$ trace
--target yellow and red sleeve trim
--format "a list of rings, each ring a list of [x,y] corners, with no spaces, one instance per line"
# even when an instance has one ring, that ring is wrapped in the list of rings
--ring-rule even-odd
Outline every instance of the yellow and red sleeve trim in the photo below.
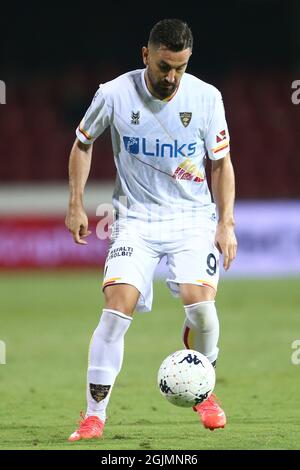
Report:
[[[216,147],[213,149],[212,150],[213,153],[217,153],[222,150],[228,147],[229,145],[229,143],[227,142],[220,145],[221,146]]]
[[[79,130],[84,136],[87,140],[92,140],[92,136],[89,135],[88,132],[83,129],[79,126]]]

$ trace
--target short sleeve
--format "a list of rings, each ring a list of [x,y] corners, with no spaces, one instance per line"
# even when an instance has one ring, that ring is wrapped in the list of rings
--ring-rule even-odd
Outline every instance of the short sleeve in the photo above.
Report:
[[[78,138],[82,143],[86,144],[90,144],[94,142],[104,131],[110,124],[110,117],[103,92],[100,86],[93,98],[92,102],[85,115],[81,122],[76,130],[76,134]]]
[[[212,109],[211,117],[206,134],[204,139],[208,155],[211,160],[217,160],[225,157],[229,151],[229,136],[227,124],[225,116],[225,112],[222,98],[221,94],[218,90]]]

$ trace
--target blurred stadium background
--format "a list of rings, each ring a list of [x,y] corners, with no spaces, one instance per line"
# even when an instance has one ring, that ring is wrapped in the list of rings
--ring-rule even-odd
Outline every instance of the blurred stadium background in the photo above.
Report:
[[[67,165],[75,129],[85,112],[98,85],[128,70],[142,67],[140,49],[147,42],[148,32],[155,21],[170,14],[167,8],[143,17],[121,5],[112,22],[102,20],[110,16],[110,10],[103,12],[97,3],[92,4],[94,13],[86,21],[82,21],[80,9],[65,7],[18,5],[18,15],[13,15],[13,2],[2,11],[0,77],[6,84],[6,105],[1,107],[0,118],[1,139],[0,194],[1,232],[0,267],[37,266],[57,266],[75,263],[98,266],[102,262],[106,244],[94,238],[89,249],[82,253],[81,247],[71,247],[61,222],[67,206]],[[241,254],[252,258],[252,263],[237,261],[232,270],[245,271],[245,266],[254,271],[253,256],[264,260],[257,270],[275,270],[270,258],[284,252],[288,243],[292,255],[285,267],[280,263],[280,270],[299,272],[299,204],[300,193],[299,136],[300,106],[292,103],[292,83],[298,78],[300,37],[299,28],[299,2],[286,2],[277,0],[251,1],[206,2],[192,14],[188,8],[172,9],[172,15],[181,17],[189,21],[195,37],[195,46],[188,71],[218,87],[223,95],[231,137],[231,149],[236,175],[238,207],[237,224]],[[115,173],[109,131],[95,145],[93,163],[88,186],[86,205],[92,221],[96,223],[96,206],[102,202],[109,202]],[[257,223],[256,217],[261,217],[261,223]],[[292,228],[286,231],[286,222]]]
[[[236,174],[237,194],[236,218],[239,255],[231,270],[223,276],[229,298],[220,296],[228,312],[237,309],[244,291],[250,303],[263,284],[252,279],[279,277],[279,282],[266,289],[270,299],[282,288],[281,309],[287,308],[291,316],[276,324],[279,341],[281,330],[288,329],[284,338],[282,369],[290,367],[291,341],[300,336],[296,320],[299,314],[299,290],[296,286],[300,276],[300,166],[299,153],[300,105],[292,102],[293,82],[300,79],[300,3],[296,1],[266,0],[229,1],[223,2],[186,2],[180,7],[154,6],[144,13],[132,5],[129,12],[127,4],[104,6],[99,2],[89,2],[87,14],[79,6],[11,2],[1,6],[0,79],[6,83],[6,104],[0,107],[0,265],[4,303],[1,308],[2,322],[0,338],[8,344],[7,363],[19,360],[18,352],[13,352],[16,340],[11,319],[16,317],[16,325],[23,322],[22,312],[25,304],[29,314],[28,334],[35,332],[34,322],[39,313],[38,305],[51,317],[55,308],[52,297],[56,295],[51,283],[56,271],[49,276],[49,269],[70,268],[55,279],[64,293],[62,300],[69,317],[62,320],[72,322],[71,307],[85,309],[86,320],[70,340],[75,342],[82,354],[86,355],[86,341],[94,325],[101,302],[100,291],[85,302],[74,297],[87,294],[80,283],[85,268],[95,268],[100,271],[105,259],[107,241],[97,239],[95,228],[99,218],[96,214],[98,204],[110,202],[115,174],[109,131],[95,143],[90,179],[87,185],[85,203],[93,231],[88,247],[76,246],[63,225],[68,201],[68,157],[75,135],[75,131],[99,84],[131,69],[142,68],[140,49],[147,41],[149,30],[156,21],[165,17],[178,17],[187,21],[193,30],[195,45],[188,71],[219,88],[223,96],[231,138],[231,153]],[[249,315],[258,320],[265,314],[263,305],[249,305]],[[7,366],[0,371],[16,389],[19,384]],[[237,337],[249,326],[246,320],[235,325]],[[245,277],[245,284],[238,284],[239,293],[229,286],[240,276]],[[80,394],[85,367],[81,364],[81,372],[76,377]],[[236,338],[232,330],[228,332],[224,321],[224,340]],[[23,446],[33,446],[37,435],[33,432]],[[98,274],[91,275],[86,271],[87,278],[98,285]],[[49,300],[48,307],[40,300],[41,291]],[[269,443],[258,439],[255,445],[267,448]],[[12,436],[4,448],[16,445]],[[224,376],[230,368],[224,357]],[[43,327],[35,333],[45,339]],[[293,276],[293,289],[289,290],[289,279]],[[0,412],[3,420],[6,413],[2,405]],[[27,345],[25,354],[34,354]],[[22,424],[27,420],[20,410]],[[166,347],[160,357],[170,353]],[[169,299],[167,291],[159,294]],[[23,344],[20,333],[16,338]],[[32,275],[31,268],[39,271]],[[37,347],[43,348],[41,339]],[[272,309],[272,302],[265,302]]]

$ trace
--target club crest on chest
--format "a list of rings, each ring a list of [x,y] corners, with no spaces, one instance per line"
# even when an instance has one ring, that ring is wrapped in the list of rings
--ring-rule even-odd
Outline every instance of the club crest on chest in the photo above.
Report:
[[[181,112],[179,113],[181,121],[184,127],[186,127],[190,124],[192,117],[192,112]]]

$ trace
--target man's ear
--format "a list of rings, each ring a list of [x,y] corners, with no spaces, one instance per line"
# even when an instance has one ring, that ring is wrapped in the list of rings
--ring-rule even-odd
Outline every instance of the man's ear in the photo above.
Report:
[[[144,65],[148,65],[149,50],[146,46],[142,47],[142,56]]]

